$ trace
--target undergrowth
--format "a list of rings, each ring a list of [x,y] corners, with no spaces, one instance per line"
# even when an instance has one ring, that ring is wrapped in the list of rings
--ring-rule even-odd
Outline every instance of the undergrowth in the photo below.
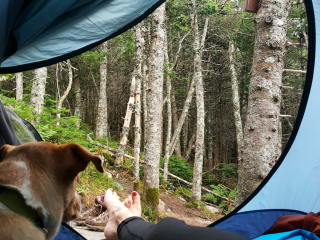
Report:
[[[94,166],[94,165],[90,163],[86,169],[86,170],[80,173],[80,177],[77,189],[77,191],[80,195],[82,199],[83,204],[86,205],[92,205],[95,197],[104,195],[106,190],[109,188],[113,188],[117,191],[118,190],[120,185],[114,180],[113,179],[108,177],[109,176],[105,173],[103,174],[98,172]]]

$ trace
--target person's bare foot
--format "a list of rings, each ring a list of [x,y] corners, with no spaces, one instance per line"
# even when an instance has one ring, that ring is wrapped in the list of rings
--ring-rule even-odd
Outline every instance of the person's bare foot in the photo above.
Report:
[[[125,219],[132,216],[132,214],[127,207],[125,207],[123,203],[120,201],[118,196],[114,190],[112,189],[108,189],[105,195],[104,202],[109,212],[109,217],[108,221],[104,230],[104,234],[107,240],[108,239],[114,239],[118,238],[117,233],[117,228],[120,223]]]
[[[123,202],[124,205],[130,210],[134,217],[135,216],[141,217],[141,210],[140,195],[136,192],[134,191],[133,193],[126,198]]]

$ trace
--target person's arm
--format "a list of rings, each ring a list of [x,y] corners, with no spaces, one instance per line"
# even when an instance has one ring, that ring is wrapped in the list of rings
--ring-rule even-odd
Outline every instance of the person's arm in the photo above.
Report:
[[[248,240],[248,239],[236,234],[226,231],[218,229],[205,227],[198,227],[187,225],[184,221],[178,220],[174,218],[165,218],[161,220],[156,224],[145,222],[142,218],[136,217],[131,217],[124,220],[118,227],[118,235],[121,240],[188,240]]]

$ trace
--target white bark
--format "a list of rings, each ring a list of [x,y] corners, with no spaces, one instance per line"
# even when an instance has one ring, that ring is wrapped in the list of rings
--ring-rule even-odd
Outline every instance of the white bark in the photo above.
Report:
[[[30,105],[33,109],[33,114],[38,115],[42,114],[43,112],[44,100],[45,92],[45,88],[47,76],[47,70],[46,66],[41,68],[35,70],[35,79],[34,79],[32,88],[31,93]],[[35,119],[35,124],[39,124],[39,117]]]
[[[105,56],[105,58],[100,64],[100,85],[99,98],[98,109],[95,133],[96,138],[100,138],[107,137],[108,135],[108,120],[107,99],[107,59]],[[101,51],[107,51],[107,42],[106,42],[104,43],[103,43]]]
[[[190,86],[190,88],[187,95],[186,100],[184,104],[183,109],[180,116],[177,126],[173,134],[173,136],[170,143],[170,156],[172,155],[174,150],[180,137],[180,133],[184,122],[188,113],[190,105],[191,104],[193,95],[195,91],[195,82],[193,77]]]
[[[16,100],[22,100],[23,98],[23,73],[21,72],[15,74],[16,82]]]
[[[82,97],[81,88],[80,79],[81,78],[77,77],[74,82],[75,100],[75,107],[74,114],[78,119],[82,119]],[[80,121],[76,121],[78,122],[76,123],[79,128],[80,125]]]
[[[73,78],[72,66],[70,60],[70,59],[67,60],[68,72],[68,84],[67,88],[62,96],[58,101],[57,106],[57,126],[61,125],[60,124],[59,120],[61,116],[61,114],[60,112],[62,108],[63,103],[68,95],[71,89]]]
[[[236,71],[235,66],[234,51],[234,44],[230,42],[229,47],[229,58],[231,75],[232,95],[232,99],[234,114],[236,130],[237,145],[237,149],[238,157],[240,156],[240,152],[241,146],[243,139],[243,133],[241,117],[240,108],[240,101],[239,97],[238,84]]]
[[[168,172],[168,166],[170,154],[170,144],[172,129],[172,119],[171,100],[171,82],[170,75],[166,73],[166,77],[167,97],[167,102],[166,100],[167,106],[167,118],[168,122],[167,127],[167,131],[165,147],[164,163],[164,167],[162,184],[165,188],[167,186]],[[168,52],[167,33],[165,32],[164,52],[165,60],[165,65],[168,66],[169,59],[168,54]]]
[[[135,46],[136,50],[135,54],[136,62],[135,76],[136,74],[135,91],[135,111],[134,142],[134,178],[137,183],[140,179],[139,178],[140,152],[141,142],[141,89],[142,71],[142,67],[144,47],[144,37],[141,30],[143,23],[141,23],[135,26]]]
[[[116,160],[116,166],[121,166],[123,163],[123,156],[126,148],[130,126],[131,119],[132,113],[134,109],[135,95],[135,76],[132,77],[132,78],[130,90],[130,94],[129,101],[128,101],[126,113],[122,130],[121,139],[118,148],[118,152]]]
[[[147,84],[147,104],[148,118],[146,124],[146,129],[147,139],[145,147],[145,154],[146,164],[144,172],[144,188],[146,193],[148,193],[148,189],[159,189],[159,165],[161,150],[162,120],[163,96],[164,52],[164,40],[165,4],[163,4],[152,14],[151,41],[149,63],[149,76]],[[156,204],[159,202],[155,202],[152,204]],[[148,199],[147,194],[146,197]]]
[[[200,201],[201,199],[202,174],[203,162],[204,146],[205,124],[204,94],[203,86],[202,65],[202,56],[207,30],[209,20],[210,19],[206,18],[201,41],[199,32],[197,10],[195,0],[191,0],[191,15],[192,27],[194,35],[193,49],[194,51],[194,75],[193,77],[195,82],[196,94],[197,116],[197,124],[196,135],[195,150],[194,171],[193,176],[192,199],[195,201]]]

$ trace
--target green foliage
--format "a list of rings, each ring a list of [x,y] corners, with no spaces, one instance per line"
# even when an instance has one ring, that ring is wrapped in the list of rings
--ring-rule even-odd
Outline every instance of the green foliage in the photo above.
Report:
[[[226,174],[226,175],[233,176],[237,176],[238,174],[238,172],[237,171],[238,167],[236,163],[228,163],[230,164],[221,163],[219,168],[214,169],[214,171],[218,172],[222,172]]]
[[[33,123],[40,134],[44,141],[48,141],[57,144],[76,142],[87,148],[88,150],[95,151],[97,150],[97,146],[86,139],[87,135],[90,131],[89,127],[85,124],[81,124],[78,128],[76,123],[82,121],[74,116],[67,116],[69,110],[62,108],[60,112],[62,117],[59,120],[60,124],[57,127],[56,108],[56,101],[49,97],[45,97],[45,105],[43,109],[43,114],[37,115],[32,114],[32,108],[26,102],[6,97],[0,94],[0,98],[4,105],[11,109],[13,111],[20,117],[28,121]],[[39,125],[35,124],[38,117],[39,119]]]
[[[155,212],[154,208],[150,207],[150,206],[143,203],[142,204],[142,217],[146,219],[150,222],[155,222],[156,220],[156,210]]]
[[[178,156],[177,156],[174,155],[169,158],[168,168],[169,172],[181,178],[190,182],[194,181],[193,180],[193,174],[191,166],[186,161],[186,160]],[[164,163],[164,158],[161,158],[160,162],[160,166],[163,167]],[[177,180],[171,179],[171,181],[175,181],[173,182],[179,181]]]
[[[204,201],[215,204],[218,202],[218,198],[209,193],[207,193],[202,196]]]
[[[97,171],[93,164],[90,163],[86,169],[86,170],[80,173],[80,177],[77,189],[77,192],[81,195],[83,200],[84,200],[85,204],[92,204],[92,200],[95,196],[99,196],[103,195],[106,189],[110,188],[114,188],[115,190],[119,190],[119,185],[116,181],[111,178],[109,178],[107,174],[102,174]]]

